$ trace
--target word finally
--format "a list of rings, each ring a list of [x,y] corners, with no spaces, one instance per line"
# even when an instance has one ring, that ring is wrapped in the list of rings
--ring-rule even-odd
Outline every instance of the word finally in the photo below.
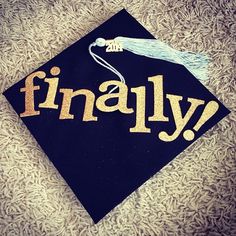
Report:
[[[103,112],[110,112],[119,111],[125,114],[130,114],[135,112],[136,118],[135,126],[129,129],[129,132],[134,133],[150,133],[151,129],[147,127],[145,123],[146,97],[146,90],[145,86],[134,87],[130,89],[131,93],[134,93],[136,97],[136,109],[127,107],[128,93],[128,89],[127,85],[119,81],[111,80],[102,83],[99,87],[99,91],[104,93],[95,100],[95,95],[91,90],[85,89],[74,90],[69,88],[60,88],[59,91],[63,95],[59,119],[74,119],[74,115],[70,113],[72,99],[81,95],[85,96],[85,102],[83,116],[82,120],[86,122],[91,121],[98,121],[98,117],[94,116],[93,112],[95,104],[97,109]],[[20,92],[25,93],[25,111],[19,115],[20,117],[24,117],[40,115],[40,110],[35,110],[34,91],[39,90],[40,86],[34,86],[34,80],[36,78],[42,79],[49,84],[45,101],[38,104],[38,108],[58,109],[59,105],[54,103],[58,89],[59,77],[46,78],[46,73],[43,71],[36,71],[25,78],[25,87],[21,88]],[[180,101],[184,100],[182,96],[171,94],[166,94],[166,97],[169,101],[175,124],[175,130],[170,135],[165,131],[159,132],[158,136],[160,140],[167,142],[174,141],[182,132],[198,107],[205,104],[204,100],[193,98],[186,98],[190,105],[184,116],[181,110]],[[154,100],[153,103],[153,115],[148,117],[148,121],[155,121],[168,122],[170,118],[164,115],[164,100],[163,79],[163,75],[155,75],[157,76],[148,77],[149,82],[153,83]],[[184,139],[190,141],[194,139],[195,135],[194,131],[197,132],[203,125],[207,121],[217,112],[219,105],[216,101],[209,101],[206,105],[197,123],[194,125],[193,130],[188,129],[183,132]],[[52,76],[58,76],[60,73],[60,68],[55,66],[51,68],[50,72]],[[120,90],[116,93],[106,93],[110,86],[116,86]],[[107,101],[115,98],[118,102],[114,105],[106,105]]]

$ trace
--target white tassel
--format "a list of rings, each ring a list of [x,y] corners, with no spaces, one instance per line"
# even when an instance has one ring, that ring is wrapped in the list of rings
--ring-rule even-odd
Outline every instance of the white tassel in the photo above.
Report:
[[[111,71],[116,74],[119,78],[121,82],[125,83],[125,80],[122,74],[118,71],[106,61],[102,58],[96,54],[92,52],[91,48],[94,46],[102,47],[107,46],[106,51],[109,52],[120,52],[124,49],[138,55],[156,59],[164,60],[170,62],[182,65],[199,80],[208,80],[207,69],[209,58],[205,55],[197,53],[187,52],[182,52],[174,49],[165,43],[157,39],[147,39],[131,38],[123,37],[119,36],[112,40],[105,40],[104,38],[100,38],[96,39],[96,41],[89,45],[89,53],[97,63]],[[109,93],[112,93],[117,87],[117,86],[112,89]]]

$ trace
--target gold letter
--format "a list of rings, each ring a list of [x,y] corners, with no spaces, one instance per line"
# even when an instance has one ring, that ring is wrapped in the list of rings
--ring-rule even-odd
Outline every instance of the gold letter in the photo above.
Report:
[[[141,87],[131,88],[131,92],[136,93],[136,123],[135,127],[130,128],[130,132],[132,133],[133,132],[150,133],[151,131],[149,127],[148,129],[145,125],[145,108],[146,94],[145,96],[146,90],[144,86],[139,86]]]
[[[174,95],[170,94],[167,94],[167,98],[169,99],[173,115],[175,123],[176,129],[173,133],[174,134],[168,135],[166,131],[161,131],[159,134],[159,138],[163,141],[169,142],[174,140],[177,138],[184,128],[194,113],[196,109],[199,105],[203,105],[205,103],[203,100],[191,98],[189,98],[186,100],[192,104],[190,106],[184,117],[183,118],[179,102],[180,101],[184,98],[181,96]]]
[[[45,78],[45,80],[43,80],[49,84],[49,86],[47,96],[45,101],[44,102],[39,104],[39,107],[46,108],[48,108],[57,109],[59,105],[55,104],[55,100],[58,84],[59,78],[55,78],[57,77],[53,78]],[[51,68],[50,73],[54,76],[59,75],[60,71],[60,68],[55,66]]]
[[[154,112],[153,116],[149,117],[148,120],[151,121],[168,121],[169,119],[168,117],[164,116],[163,111],[164,107],[163,96],[163,76],[161,75],[156,75],[158,76],[148,77],[148,81],[153,82],[154,86]]]
[[[20,89],[20,92],[25,92],[25,111],[22,113],[20,113],[20,117],[24,117],[38,115],[40,114],[40,111],[36,111],[34,107],[34,91],[39,90],[40,88],[40,86],[34,86],[33,81],[34,78],[37,77],[41,79],[45,78],[46,75],[44,71],[36,71],[28,76],[25,80],[25,87]]]
[[[105,112],[112,112],[118,110],[121,112],[126,114],[134,112],[132,108],[127,108],[127,102],[128,90],[127,86],[123,83],[119,81],[111,80],[112,81],[107,81],[102,83],[99,87],[99,90],[102,92],[106,92],[109,86],[111,85],[115,85],[119,87],[119,91],[118,93],[104,94],[97,98],[96,105],[99,110]],[[107,106],[105,103],[108,99],[112,99],[110,98],[118,98],[118,103],[115,105],[111,106]]]
[[[93,116],[93,110],[95,97],[94,93],[89,90],[83,89],[79,89],[81,90],[74,91],[71,89],[60,89],[60,92],[63,93],[63,98],[61,110],[60,114],[59,119],[74,119],[74,115],[73,115],[69,113],[70,111],[71,101],[73,97],[80,95],[85,95],[86,97],[84,112],[83,117],[83,121],[97,121],[97,117]]]

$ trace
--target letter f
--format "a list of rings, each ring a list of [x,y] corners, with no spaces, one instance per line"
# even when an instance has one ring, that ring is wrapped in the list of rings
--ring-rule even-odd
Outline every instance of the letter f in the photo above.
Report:
[[[20,89],[20,92],[25,92],[25,111],[22,113],[20,113],[20,117],[24,117],[38,115],[40,114],[40,111],[36,111],[34,107],[34,91],[39,90],[40,88],[40,86],[34,86],[33,80],[36,76],[37,77],[41,79],[44,79],[46,75],[46,73],[42,71],[38,71],[29,75],[25,80],[25,87]]]

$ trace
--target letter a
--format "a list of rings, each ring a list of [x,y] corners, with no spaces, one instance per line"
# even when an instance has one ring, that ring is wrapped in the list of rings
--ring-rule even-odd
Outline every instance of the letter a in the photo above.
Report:
[[[96,105],[99,110],[105,112],[112,112],[118,110],[123,113],[128,114],[133,112],[133,109],[127,107],[127,102],[128,90],[127,86],[123,83],[119,81],[111,80],[112,81],[107,81],[102,83],[99,87],[99,90],[102,92],[106,92],[108,88],[108,86],[115,85],[119,87],[119,91],[118,93],[104,94],[97,98]],[[118,98],[118,102],[116,105],[110,106],[108,106],[104,103],[108,100],[113,98]]]

